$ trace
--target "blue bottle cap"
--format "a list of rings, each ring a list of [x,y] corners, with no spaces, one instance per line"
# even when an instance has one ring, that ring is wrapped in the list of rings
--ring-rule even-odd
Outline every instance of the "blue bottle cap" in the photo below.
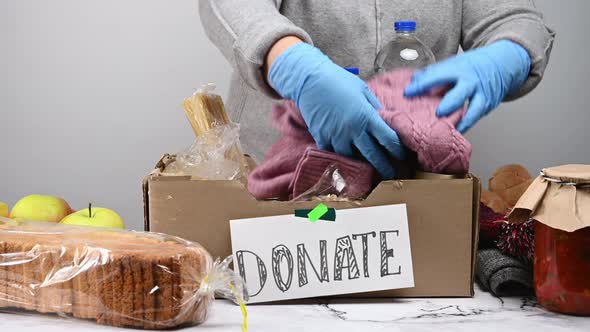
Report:
[[[358,76],[360,73],[360,72],[359,68],[353,67],[349,68],[344,68],[344,69],[353,74]]]
[[[412,32],[416,30],[417,25],[415,21],[398,21],[394,23],[395,28],[395,32]]]

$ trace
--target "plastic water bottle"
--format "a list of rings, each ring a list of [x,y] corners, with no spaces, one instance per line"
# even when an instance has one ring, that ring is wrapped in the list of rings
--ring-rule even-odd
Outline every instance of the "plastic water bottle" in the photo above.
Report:
[[[416,29],[416,22],[410,21],[400,21],[395,23],[396,38],[388,44],[378,53],[375,63],[375,72],[380,73],[398,68],[414,68],[416,69],[425,67],[435,62],[435,57],[432,51],[416,37],[415,33]]]

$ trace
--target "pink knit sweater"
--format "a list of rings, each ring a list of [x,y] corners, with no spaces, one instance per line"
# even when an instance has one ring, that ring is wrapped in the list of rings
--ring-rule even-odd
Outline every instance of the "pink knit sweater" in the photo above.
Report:
[[[318,180],[329,165],[337,166],[347,185],[342,193],[350,198],[358,198],[369,192],[378,178],[377,173],[370,165],[363,161],[354,160],[316,149],[316,144],[309,132],[302,116],[293,101],[286,101],[274,107],[273,114],[273,125],[281,134],[281,138],[267,152],[264,162],[251,173],[248,180],[248,189],[257,199],[290,199],[308,189]],[[385,122],[397,132],[403,144],[416,154],[419,169],[427,172],[457,174],[468,172],[471,153],[471,144],[454,128],[465,113],[464,109],[454,113],[448,118],[437,118],[435,112],[445,92],[439,89],[426,96],[408,99],[403,96],[404,89],[411,80],[412,70],[398,70],[375,77],[368,82],[369,87],[381,102],[384,108],[378,112]],[[411,173],[407,171],[409,163],[392,160],[399,178],[405,178]]]

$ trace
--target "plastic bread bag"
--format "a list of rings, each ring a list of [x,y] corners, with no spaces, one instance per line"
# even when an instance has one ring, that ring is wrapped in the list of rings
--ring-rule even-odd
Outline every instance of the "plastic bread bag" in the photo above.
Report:
[[[187,175],[206,180],[233,180],[240,177],[243,157],[239,139],[239,125],[231,122],[227,114],[221,97],[213,93],[215,85],[206,83],[191,96],[184,100],[184,111],[196,137],[195,142],[189,147],[178,153],[175,161],[168,166],[164,172],[180,175]]]
[[[164,329],[202,323],[206,318],[216,295],[229,299],[240,305],[244,317],[243,328],[246,329],[246,314],[244,302],[248,298],[243,280],[229,268],[231,257],[223,261],[214,261],[207,251],[198,244],[180,238],[162,234],[64,225],[53,223],[18,221],[0,217],[0,311],[34,312],[95,321],[105,325],[146,329]]]

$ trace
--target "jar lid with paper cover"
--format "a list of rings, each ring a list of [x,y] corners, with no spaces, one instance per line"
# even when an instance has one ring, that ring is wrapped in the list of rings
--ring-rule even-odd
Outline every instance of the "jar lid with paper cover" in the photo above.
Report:
[[[550,310],[563,313],[590,316],[590,244],[590,165],[565,165],[543,169],[518,202],[508,217],[509,222],[520,223],[532,218],[538,221],[535,226],[535,243],[534,276],[535,292],[540,304]]]
[[[568,232],[572,232],[590,226],[590,165],[565,165],[543,169],[540,174],[533,182],[519,200],[508,217],[508,221],[514,223],[522,223],[532,218],[550,227]]]

